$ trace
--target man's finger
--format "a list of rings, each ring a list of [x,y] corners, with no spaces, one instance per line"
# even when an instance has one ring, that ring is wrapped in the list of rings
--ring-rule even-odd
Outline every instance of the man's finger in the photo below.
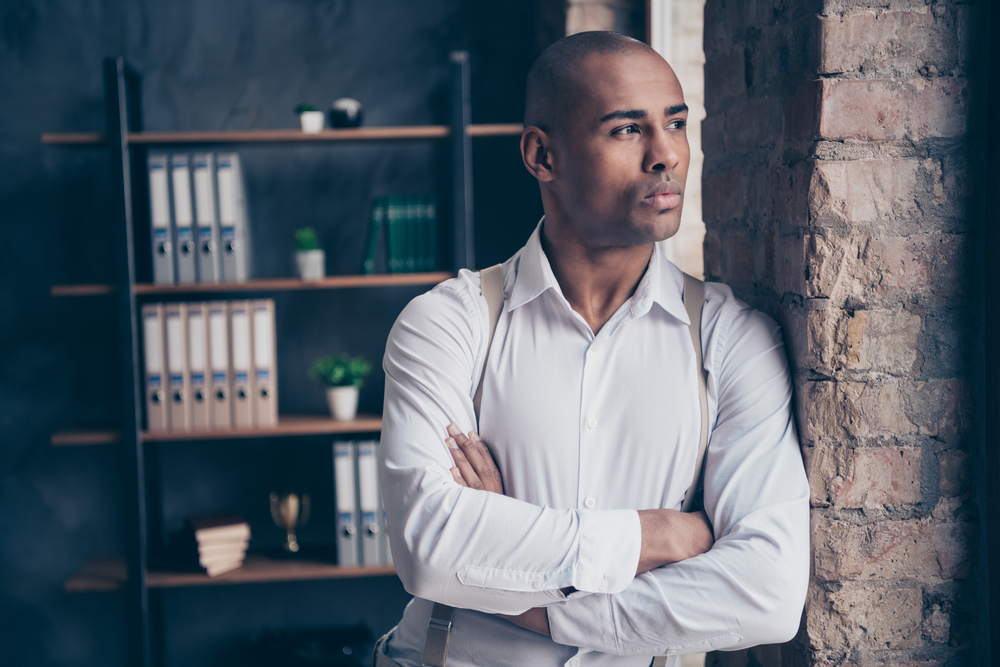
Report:
[[[485,465],[484,469],[479,470],[479,476],[488,488],[492,481],[496,488],[496,492],[503,494],[503,488],[502,477],[493,457],[485,443],[475,431],[470,431],[469,437],[483,458]]]
[[[454,439],[474,469],[485,490],[502,494],[502,485],[499,474],[491,455],[480,440],[478,443],[462,434],[458,434]]]
[[[459,485],[465,487],[469,487],[462,476],[460,470],[456,467],[452,467],[451,471],[455,480]]]
[[[484,485],[478,476],[467,458],[456,442],[454,438],[448,437],[446,441],[456,465],[468,487],[481,490],[484,490]]]

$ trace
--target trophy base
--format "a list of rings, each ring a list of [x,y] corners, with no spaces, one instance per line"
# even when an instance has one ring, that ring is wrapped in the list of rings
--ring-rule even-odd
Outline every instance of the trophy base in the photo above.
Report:
[[[273,560],[301,560],[329,562],[334,564],[337,562],[335,546],[312,545],[304,545],[300,544],[298,552],[292,552],[287,550],[282,546],[265,549],[259,552],[263,555]]]

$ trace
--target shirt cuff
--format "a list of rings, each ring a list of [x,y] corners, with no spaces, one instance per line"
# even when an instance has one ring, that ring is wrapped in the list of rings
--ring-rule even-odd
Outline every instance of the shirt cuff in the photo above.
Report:
[[[618,652],[618,645],[611,607],[611,596],[602,594],[575,599],[560,606],[547,607],[547,611],[550,634],[553,641],[561,645],[588,648],[613,654]]]
[[[580,518],[579,567],[574,585],[581,592],[614,594],[623,591],[634,579],[641,551],[641,529],[637,510],[609,510],[594,512],[584,510],[579,513]]]

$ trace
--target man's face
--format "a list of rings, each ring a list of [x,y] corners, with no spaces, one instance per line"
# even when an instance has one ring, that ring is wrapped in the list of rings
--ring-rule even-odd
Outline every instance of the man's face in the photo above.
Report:
[[[588,57],[580,73],[578,93],[568,112],[565,128],[556,141],[562,151],[561,168],[553,183],[560,204],[579,239],[592,248],[638,246],[674,236],[680,224],[681,210],[690,154],[686,133],[687,109],[680,84],[669,65],[657,54],[637,50],[618,55]]]

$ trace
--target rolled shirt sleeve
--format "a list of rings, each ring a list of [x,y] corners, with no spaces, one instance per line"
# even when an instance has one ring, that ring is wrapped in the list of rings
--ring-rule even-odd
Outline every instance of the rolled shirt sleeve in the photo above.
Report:
[[[714,334],[704,342],[706,367],[710,370],[709,390],[716,395],[717,414],[705,460],[704,503],[718,541],[708,553],[641,574],[621,592],[585,596],[548,609],[551,636],[557,643],[616,654],[676,655],[788,641],[798,629],[808,582],[809,493],[791,409],[792,392],[780,331],[772,320],[732,299],[732,306],[720,309],[719,321],[705,323]]]
[[[394,564],[407,591],[416,596],[455,607],[493,613],[518,614],[530,608],[566,602],[560,589],[572,587],[586,593],[621,593],[632,583],[639,559],[641,535],[637,511],[625,509],[590,511],[541,507],[508,497],[457,485],[451,475],[452,459],[445,442],[447,424],[454,422],[466,431],[476,428],[472,397],[485,356],[485,301],[468,296],[479,293],[478,274],[464,273],[454,282],[474,281],[473,289],[463,290],[446,283],[410,303],[397,320],[389,336],[383,363],[386,384],[380,457],[381,484]]]

